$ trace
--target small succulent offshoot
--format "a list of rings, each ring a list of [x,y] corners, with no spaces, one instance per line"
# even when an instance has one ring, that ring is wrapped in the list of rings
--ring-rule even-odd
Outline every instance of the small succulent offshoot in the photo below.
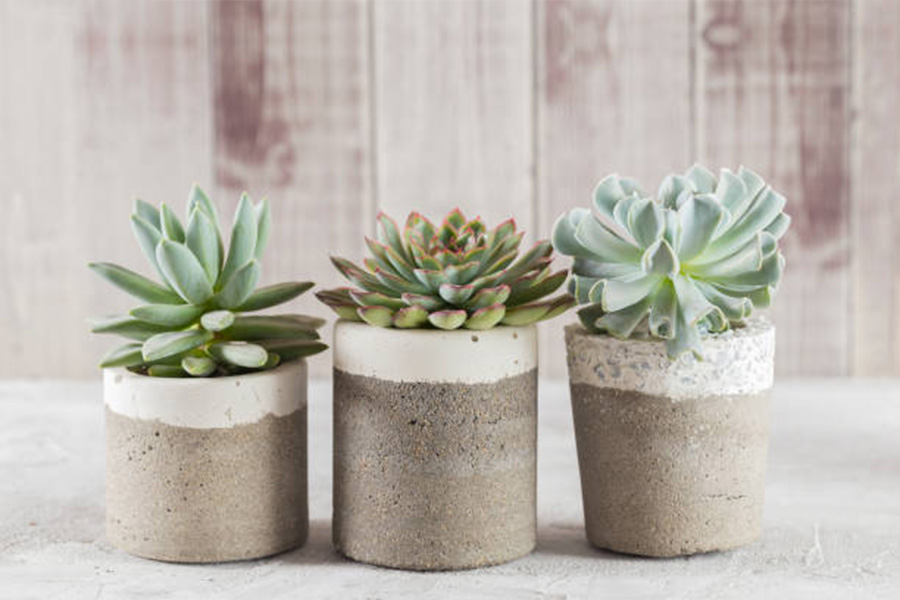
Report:
[[[220,231],[216,207],[199,187],[194,186],[189,194],[185,226],[165,203],[159,209],[137,199],[131,220],[134,233],[142,250],[162,279],[159,283],[123,267],[109,263],[91,263],[90,268],[118,287],[147,303],[131,310],[129,314],[92,321],[92,332],[117,334],[132,341],[109,352],[102,360],[100,367],[125,367],[142,374],[167,377],[198,377],[221,376],[273,368],[280,363],[321,352],[326,348],[316,330],[324,324],[324,320],[304,315],[244,315],[290,301],[314,286],[312,282],[288,282],[255,289],[260,275],[260,259],[267,242],[271,225],[270,209],[266,199],[254,206],[247,194],[242,195],[235,214],[229,246],[226,252]]]
[[[619,338],[652,337],[666,340],[668,356],[673,359],[688,351],[702,359],[702,336],[740,326],[755,308],[769,307],[786,264],[777,244],[788,228],[791,220],[783,211],[786,199],[767,185],[759,175],[742,167],[736,173],[723,168],[718,176],[696,164],[682,176],[672,174],[664,179],[655,199],[644,195],[635,181],[613,175],[604,178],[595,188],[592,208],[576,208],[561,216],[554,226],[552,242],[560,253],[574,257],[569,289],[579,303],[588,305],[577,312],[584,326],[593,333],[607,333]]]
[[[516,231],[515,222],[511,219],[488,231],[480,218],[469,220],[457,209],[450,212],[439,227],[415,211],[410,214],[402,233],[391,218],[381,212],[377,218],[379,226],[377,240],[365,239],[373,256],[364,260],[365,269],[340,257],[332,257],[332,262],[341,273],[356,286],[318,292],[317,297],[344,319],[364,322],[377,327],[459,329],[485,330],[498,325],[527,325],[559,315],[574,305],[574,299],[566,294],[546,298],[566,282],[566,271],[551,272],[552,247],[549,241],[543,239],[519,257],[519,246],[524,234]]]

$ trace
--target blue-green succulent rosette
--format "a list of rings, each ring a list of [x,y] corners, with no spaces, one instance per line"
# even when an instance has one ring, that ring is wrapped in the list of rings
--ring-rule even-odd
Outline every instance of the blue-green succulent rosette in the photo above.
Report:
[[[568,289],[582,307],[577,313],[586,330],[622,338],[657,338],[665,341],[670,359],[689,351],[702,360],[702,337],[742,325],[755,309],[770,306],[786,264],[778,245],[791,220],[783,211],[786,200],[753,171],[741,167],[736,173],[723,168],[718,175],[696,164],[683,175],[667,175],[654,199],[645,195],[634,180],[610,174],[595,187],[591,208],[575,208],[560,217],[553,228],[552,243],[560,253],[574,257]]]
[[[278,364],[322,352],[326,348],[316,331],[326,321],[301,314],[246,315],[290,301],[312,288],[313,282],[286,282],[256,289],[261,272],[260,261],[272,228],[269,204],[264,200],[254,205],[247,194],[243,194],[236,210],[227,249],[221,235],[216,207],[199,187],[193,186],[188,198],[185,225],[165,203],[158,208],[137,199],[131,219],[134,234],[145,256],[160,277],[160,283],[114,263],[90,263],[91,269],[129,294],[145,302],[127,314],[93,320],[92,332],[119,335],[131,341],[112,349],[101,361],[101,367],[125,367],[145,375],[167,377],[204,377],[229,375],[275,368]]]

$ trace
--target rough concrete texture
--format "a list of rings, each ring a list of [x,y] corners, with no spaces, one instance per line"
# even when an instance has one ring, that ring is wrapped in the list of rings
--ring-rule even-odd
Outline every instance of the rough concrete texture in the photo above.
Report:
[[[107,536],[111,544],[138,556],[175,562],[214,562],[258,558],[298,547],[306,540],[308,525],[307,482],[307,415],[305,406],[281,418],[270,414],[255,423],[226,428],[202,429],[173,426],[159,422],[125,417],[106,409]]]
[[[733,396],[709,396],[672,402],[669,398],[573,383],[571,394],[588,540],[595,546],[625,553],[661,557],[685,555],[738,547],[757,540],[761,536],[768,435],[769,393]]]
[[[340,552],[355,560],[384,566],[420,570],[444,570],[469,568],[507,562],[532,552],[536,542],[536,485],[537,369],[488,384],[396,382],[345,373],[334,369],[334,544]]]
[[[771,445],[762,541],[730,552],[715,552],[668,560],[654,560],[597,550],[585,538],[569,391],[565,381],[540,381],[538,480],[538,543],[533,554],[504,565],[458,572],[424,573],[375,568],[347,560],[333,549],[331,541],[332,481],[332,385],[330,379],[310,382],[310,535],[303,547],[259,561],[188,566],[144,560],[112,548],[104,538],[103,408],[99,384],[67,381],[0,382],[0,598],[13,600],[86,599],[106,600],[189,599],[244,600],[305,599],[314,600],[437,600],[445,597],[472,600],[646,600],[659,597],[686,600],[850,600],[895,600],[900,597],[900,442],[900,381],[829,379],[796,381],[780,380],[773,391]]]

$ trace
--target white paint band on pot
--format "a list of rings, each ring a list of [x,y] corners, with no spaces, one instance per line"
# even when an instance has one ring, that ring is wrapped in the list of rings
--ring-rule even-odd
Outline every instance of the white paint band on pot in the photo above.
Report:
[[[346,373],[392,381],[442,382],[451,383],[489,383],[531,371],[537,367],[537,333],[534,327],[520,327],[500,326],[481,331],[468,330],[400,329],[384,329],[357,322],[341,321],[335,328],[334,353],[334,367]]]

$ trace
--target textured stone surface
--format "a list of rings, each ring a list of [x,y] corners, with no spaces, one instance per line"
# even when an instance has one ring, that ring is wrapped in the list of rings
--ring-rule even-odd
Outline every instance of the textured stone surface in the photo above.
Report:
[[[308,525],[307,480],[307,411],[305,406],[284,417],[269,415],[255,423],[226,428],[202,429],[172,426],[165,423],[124,417],[106,408],[107,476],[106,532],[110,543],[131,553],[155,559],[182,562],[212,562],[256,558],[295,548],[306,540]]]
[[[746,326],[706,337],[703,341],[704,360],[698,360],[690,353],[683,354],[675,361],[667,357],[664,341],[648,339],[620,340],[607,335],[590,334],[579,324],[568,325],[565,329],[569,378],[571,382],[666,396],[674,400],[713,394],[751,394],[772,388],[774,373],[775,327],[763,318],[748,319]]]
[[[637,555],[667,557],[735,548],[755,541],[761,534],[768,436],[769,393],[724,397],[710,396],[674,402],[667,398],[574,383],[571,394],[583,494],[586,530],[590,542],[599,547]]]
[[[537,370],[486,384],[395,382],[349,374],[335,369],[334,484],[334,543],[341,552],[356,560],[387,566],[423,570],[461,569],[500,563],[524,556],[534,548],[536,532],[536,496]]]
[[[391,599],[545,600],[613,598],[620,600],[671,598],[698,600],[746,599],[845,600],[855,598],[894,600],[900,596],[900,440],[900,381],[796,380],[779,379],[772,396],[771,444],[762,540],[741,549],[667,560],[647,559],[597,550],[585,538],[568,384],[562,381],[541,381],[539,402],[538,531],[536,552],[516,561],[490,568],[448,573],[421,573],[378,568],[346,560],[331,545],[332,476],[331,381],[314,381],[310,387],[310,536],[303,548],[254,562],[188,566],[147,561],[118,551],[105,542],[103,532],[103,410],[100,385],[63,382],[0,382],[0,598],[14,600],[87,599],[110,600],[271,599],[352,600]]]

